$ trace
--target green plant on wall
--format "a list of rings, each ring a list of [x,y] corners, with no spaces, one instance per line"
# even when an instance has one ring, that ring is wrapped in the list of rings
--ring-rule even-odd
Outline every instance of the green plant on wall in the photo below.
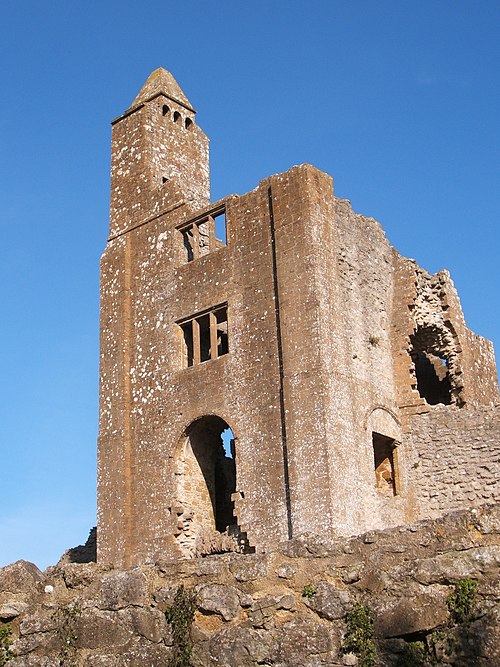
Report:
[[[368,606],[356,603],[355,607],[346,615],[347,628],[342,648],[343,653],[353,653],[359,657],[358,667],[374,667],[376,659],[376,647],[374,639],[374,622],[372,609]]]
[[[432,664],[443,660],[450,661],[458,645],[469,644],[467,624],[476,618],[477,598],[477,581],[469,578],[462,578],[457,581],[452,592],[447,597],[447,605],[449,613],[449,619],[447,625],[432,632],[427,639],[428,657]]]
[[[316,593],[315,587],[309,584],[306,584],[303,589],[302,596],[308,598],[312,598]]]
[[[454,591],[450,593],[447,599],[447,606],[453,621],[456,623],[465,623],[474,620],[477,603],[477,580],[466,578],[462,578],[455,583]]]
[[[173,646],[173,651],[167,667],[193,667],[192,656],[193,644],[191,638],[191,627],[196,609],[195,596],[194,592],[185,590],[182,584],[177,590],[175,595],[173,604],[165,613],[167,622],[170,624],[172,630]]]
[[[10,649],[11,643],[11,628],[10,624],[4,624],[0,626],[0,666],[4,665],[13,657]]]

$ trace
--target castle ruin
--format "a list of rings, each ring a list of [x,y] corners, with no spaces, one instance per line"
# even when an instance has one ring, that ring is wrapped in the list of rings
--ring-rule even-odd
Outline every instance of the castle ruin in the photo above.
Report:
[[[152,73],[128,110],[113,122],[110,236],[102,258],[100,408],[98,467],[98,561],[119,567],[234,549],[262,552],[295,536],[347,536],[442,515],[446,512],[500,499],[498,385],[492,344],[466,328],[457,294],[447,271],[431,275],[390,246],[378,221],[353,212],[348,201],[334,197],[332,177],[307,164],[264,179],[252,192],[210,203],[208,139],[195,120],[195,111],[171,74],[161,68]]]

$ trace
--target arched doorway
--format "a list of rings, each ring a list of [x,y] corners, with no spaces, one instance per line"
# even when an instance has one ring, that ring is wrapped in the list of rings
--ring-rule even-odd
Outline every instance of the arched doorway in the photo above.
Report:
[[[239,535],[233,497],[236,490],[236,481],[235,440],[233,432],[226,421],[216,415],[208,415],[195,420],[186,429],[181,443],[179,464],[177,468],[177,479],[178,499],[183,509],[182,522],[182,529],[178,535],[178,541],[184,554],[189,555],[237,550],[239,542]]]

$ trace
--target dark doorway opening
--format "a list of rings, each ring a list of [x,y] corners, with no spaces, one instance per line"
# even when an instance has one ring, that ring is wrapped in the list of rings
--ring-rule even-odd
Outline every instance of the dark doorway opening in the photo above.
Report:
[[[196,471],[193,471],[191,506],[206,527],[222,533],[237,525],[232,497],[236,490],[236,470],[234,436],[228,424],[222,419],[216,416],[206,416],[197,420],[188,428],[187,432],[192,452],[199,468],[198,481],[196,477]],[[207,506],[207,500],[211,503]]]
[[[396,482],[396,474],[394,457],[395,447],[395,441],[379,433],[373,432],[372,437],[374,457],[375,477],[377,491],[382,495],[389,497],[397,495]]]

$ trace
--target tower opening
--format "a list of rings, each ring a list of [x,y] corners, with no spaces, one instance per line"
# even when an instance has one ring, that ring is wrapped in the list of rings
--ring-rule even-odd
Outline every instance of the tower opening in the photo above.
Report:
[[[443,334],[436,327],[419,327],[411,337],[412,349],[410,353],[414,366],[416,388],[421,396],[431,405],[441,404],[448,405],[452,403],[452,389],[447,358],[444,353],[444,347]]]
[[[235,437],[229,425],[220,417],[211,415],[199,418],[186,429],[182,454],[182,464],[178,472],[178,497],[183,510],[182,521],[183,526],[177,536],[181,549],[185,555],[200,555],[228,551],[240,551],[246,547],[246,536],[239,531],[234,499],[236,492],[236,456]]]

